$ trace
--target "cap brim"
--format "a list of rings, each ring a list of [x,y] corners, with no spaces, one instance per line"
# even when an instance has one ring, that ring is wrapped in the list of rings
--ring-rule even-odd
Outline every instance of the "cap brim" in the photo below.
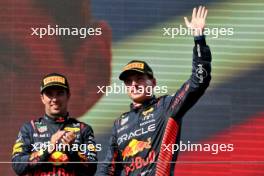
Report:
[[[47,85],[42,88],[41,89],[41,94],[46,88],[51,87],[60,87],[68,90],[69,88],[68,87],[64,85],[58,84],[55,83],[54,85],[54,83],[52,84]]]
[[[146,73],[142,70],[134,69],[128,69],[130,70],[126,70],[121,73],[119,77],[120,80],[125,80],[125,79],[128,75],[128,74],[133,72],[137,73],[141,73],[145,74]]]

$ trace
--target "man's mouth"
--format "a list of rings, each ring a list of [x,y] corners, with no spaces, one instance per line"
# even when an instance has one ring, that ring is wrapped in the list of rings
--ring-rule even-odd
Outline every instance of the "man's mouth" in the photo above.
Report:
[[[51,107],[55,109],[59,109],[61,107],[58,105],[51,105]]]

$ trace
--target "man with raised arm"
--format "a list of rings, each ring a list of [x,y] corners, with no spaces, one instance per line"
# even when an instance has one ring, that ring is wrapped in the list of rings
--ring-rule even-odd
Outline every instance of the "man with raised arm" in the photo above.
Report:
[[[211,55],[209,47],[206,44],[205,37],[203,34],[207,12],[206,8],[201,6],[197,9],[194,7],[191,22],[185,17],[186,26],[193,32],[194,40],[192,71],[191,76],[173,96],[166,95],[158,98],[152,93],[147,92],[148,88],[154,88],[156,85],[156,80],[153,72],[151,68],[146,62],[139,60],[132,60],[124,67],[119,77],[120,80],[124,81],[128,91],[128,95],[131,99],[130,111],[122,114],[114,123],[110,140],[110,143],[104,163],[99,168],[98,175],[102,176],[107,175],[119,175],[123,174],[136,176],[140,175],[153,176],[169,176],[174,175],[175,162],[177,158],[177,152],[172,152],[172,148],[168,148],[179,142],[182,117],[198,100],[202,96],[209,85],[211,78],[210,71],[211,73]]]

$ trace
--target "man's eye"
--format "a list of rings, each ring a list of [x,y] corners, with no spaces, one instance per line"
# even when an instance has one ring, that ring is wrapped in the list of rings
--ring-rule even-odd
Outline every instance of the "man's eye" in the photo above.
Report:
[[[59,91],[61,92],[58,92],[59,97],[60,96],[64,95],[64,91]]]
[[[145,79],[141,77],[136,80],[138,81],[143,81]]]
[[[129,83],[130,85],[132,81],[130,80],[125,80],[125,84],[129,85]]]
[[[52,96],[51,92],[47,92],[49,91],[45,92],[45,95],[49,97]]]

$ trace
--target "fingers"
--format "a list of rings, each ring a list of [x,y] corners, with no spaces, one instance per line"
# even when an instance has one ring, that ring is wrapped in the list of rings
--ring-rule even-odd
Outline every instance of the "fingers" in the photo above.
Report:
[[[55,147],[51,147],[54,146],[56,144],[65,133],[65,131],[62,131],[60,130],[58,131],[52,135],[50,142],[50,146],[48,148],[48,152],[51,153],[55,150]]]
[[[202,9],[202,6],[199,6],[198,11],[196,17],[196,18],[200,18]]]
[[[192,18],[191,23],[186,16],[185,18],[184,16],[185,23],[187,27],[190,27],[192,22],[199,18],[205,19],[207,15],[208,10],[204,7],[206,6],[200,6],[199,5],[198,10],[195,8],[193,8]]]
[[[184,17],[185,23],[188,28],[190,25],[190,23],[187,17]]]
[[[201,15],[200,13],[200,18],[203,18],[205,12],[205,8],[206,7],[202,6]]]
[[[192,15],[192,19],[195,19],[196,17],[196,8],[194,8],[193,11]]]
[[[208,11],[205,7],[206,6],[199,6],[198,9],[198,11],[195,7],[193,10],[192,19],[201,18],[205,19],[207,15]]]
[[[61,138],[62,143],[66,144],[70,144],[71,143],[75,140],[76,136],[74,132],[69,132],[65,133],[65,134],[62,138],[62,140]]]
[[[194,36],[199,36],[203,34],[204,26],[205,28],[205,23],[208,11],[205,6],[201,6],[193,8],[192,18],[190,22],[187,17],[184,17],[185,22],[187,27],[192,30]]]
[[[62,137],[62,136],[67,132],[63,130],[59,130],[59,131],[55,133],[58,139]]]
[[[55,133],[55,137],[56,135],[55,139],[56,143],[61,137],[62,139],[63,135],[65,135],[65,131],[57,131],[59,132]]]
[[[208,12],[208,10],[206,8],[203,18],[206,19]]]
[[[62,131],[60,130],[58,131],[54,134],[52,135],[51,139],[51,143],[54,144],[65,134],[65,131]]]

